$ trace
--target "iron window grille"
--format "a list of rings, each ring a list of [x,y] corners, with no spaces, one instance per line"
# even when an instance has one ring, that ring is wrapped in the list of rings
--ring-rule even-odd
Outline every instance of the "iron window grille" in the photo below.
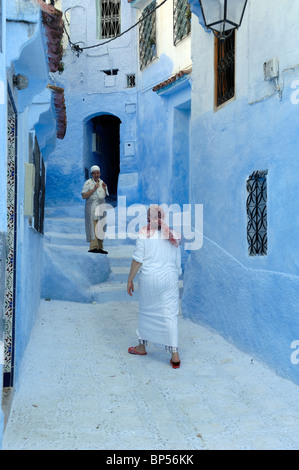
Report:
[[[136,74],[129,74],[131,75],[127,75],[127,88],[134,88],[136,86],[135,75]]]
[[[45,196],[45,167],[44,163],[39,147],[37,140],[35,138],[35,142],[33,154],[33,161],[35,168],[35,177],[34,200],[33,212],[34,220],[34,227],[39,233],[44,234],[44,218]]]
[[[173,14],[174,36],[174,45],[175,45],[190,34],[191,30],[191,13],[190,6],[186,0],[174,0],[173,7]]]
[[[267,170],[263,171],[256,171],[251,174],[247,180],[247,189],[248,195],[246,204],[247,214],[247,230],[248,252],[250,256],[263,255],[267,255],[267,178]]]
[[[143,69],[157,57],[156,30],[156,1],[154,0],[143,10],[141,18],[141,22],[139,26],[139,45],[140,67],[141,71]]]
[[[120,16],[121,4],[120,0],[99,0],[100,14],[100,20],[99,35],[100,39],[106,39],[113,38],[119,35],[121,31],[121,20]]]
[[[235,31],[225,41],[215,38],[216,44],[215,51],[216,49],[216,64],[215,69],[216,81],[216,106],[218,107],[234,97],[235,93]]]

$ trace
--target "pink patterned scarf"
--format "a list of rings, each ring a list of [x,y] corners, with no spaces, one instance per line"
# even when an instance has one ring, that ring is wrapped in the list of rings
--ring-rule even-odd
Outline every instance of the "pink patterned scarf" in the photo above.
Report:
[[[176,247],[180,245],[182,236],[170,229],[164,220],[165,216],[164,210],[158,205],[151,205],[147,213],[147,224],[140,232],[144,234],[149,238],[155,234],[156,230],[161,230],[163,238],[168,239],[171,244]]]

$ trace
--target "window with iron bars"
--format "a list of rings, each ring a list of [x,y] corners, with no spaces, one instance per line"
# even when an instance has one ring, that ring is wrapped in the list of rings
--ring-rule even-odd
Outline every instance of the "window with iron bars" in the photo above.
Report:
[[[98,0],[98,35],[99,39],[106,39],[113,38],[117,36],[121,33],[121,18],[120,14],[121,8],[121,0]]]
[[[247,178],[247,193],[248,193],[246,205],[247,215],[247,230],[248,252],[250,256],[258,256],[267,255],[267,178],[267,170],[263,171],[255,171]]]
[[[127,78],[127,88],[134,88],[136,86],[135,75],[136,74],[130,74],[126,76]]]
[[[215,37],[215,88],[216,86],[215,95],[215,104],[217,108],[234,97],[235,93],[235,32],[233,31],[231,35],[226,40],[221,40]]]
[[[35,140],[33,155],[33,161],[35,168],[35,176],[34,199],[33,213],[34,221],[34,227],[39,233],[44,234],[44,219],[45,197],[45,168],[44,161],[40,152],[39,146],[36,138]]]
[[[190,6],[186,0],[174,0],[173,7],[173,13],[174,41],[174,45],[175,45],[190,34],[191,30],[191,13]]]
[[[156,1],[154,0],[143,10],[142,14],[141,19],[143,18],[139,26],[139,47],[140,69],[143,69],[154,60],[157,56],[156,31]]]

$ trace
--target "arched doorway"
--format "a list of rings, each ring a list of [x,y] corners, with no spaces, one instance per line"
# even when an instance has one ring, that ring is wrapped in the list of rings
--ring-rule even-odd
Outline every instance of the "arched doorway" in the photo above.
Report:
[[[85,177],[86,179],[90,177],[89,171],[91,166],[95,164],[99,166],[101,170],[101,178],[107,183],[110,197],[107,198],[107,202],[112,203],[117,201],[117,186],[120,167],[120,153],[119,149],[120,139],[120,126],[121,122],[119,118],[113,115],[107,114],[93,116],[86,124],[86,144],[84,150],[84,157]]]

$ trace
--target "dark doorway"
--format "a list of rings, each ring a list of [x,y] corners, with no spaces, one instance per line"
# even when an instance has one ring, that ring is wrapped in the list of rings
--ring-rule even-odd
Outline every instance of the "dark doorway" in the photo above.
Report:
[[[92,143],[92,163],[100,166],[101,172],[101,178],[108,185],[109,195],[110,195],[106,202],[117,200],[117,187],[120,168],[120,157],[119,152],[120,136],[120,126],[121,122],[118,117],[111,115],[100,115],[91,119]]]

